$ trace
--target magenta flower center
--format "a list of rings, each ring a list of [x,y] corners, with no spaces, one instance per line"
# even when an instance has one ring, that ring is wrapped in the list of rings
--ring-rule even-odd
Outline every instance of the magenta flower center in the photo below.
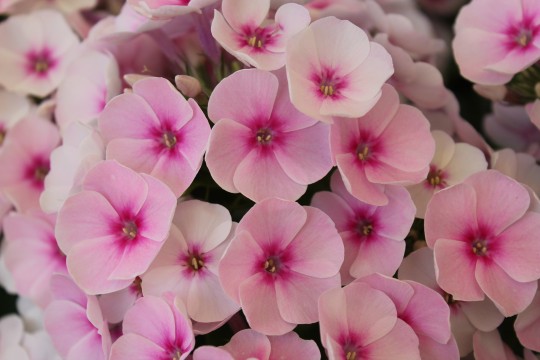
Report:
[[[278,270],[279,271],[280,266],[280,262],[278,258],[276,257],[268,257],[270,258],[266,259],[263,265],[265,271],[271,274],[275,274]]]
[[[162,138],[162,143],[169,149],[170,149],[174,148],[177,143],[177,139],[174,133],[170,131],[167,131],[163,133]]]
[[[426,183],[430,186],[434,188],[444,188],[448,185],[447,184],[445,180],[445,175],[441,169],[437,169],[436,167],[432,166],[430,166],[430,170],[426,179]]]
[[[370,154],[370,150],[368,145],[366,144],[359,144],[357,148],[356,153],[357,156],[360,161],[366,161],[368,158]]]
[[[259,144],[263,145],[267,145],[272,141],[273,137],[271,130],[267,128],[263,128],[263,129],[258,130],[256,134],[256,139]]]
[[[43,182],[50,169],[49,168],[48,166],[44,165],[37,165],[34,171],[34,176],[35,180],[39,182]]]
[[[195,254],[193,254],[189,256],[188,265],[190,267],[195,271],[199,271],[201,269],[205,266],[204,260],[203,260],[202,256]]]
[[[52,68],[57,64],[51,53],[49,49],[46,48],[39,51],[33,51],[27,54],[27,71],[35,74],[39,76],[45,76],[51,68]]]
[[[126,221],[122,227],[122,231],[124,235],[127,239],[131,240],[135,239],[138,233],[138,228],[134,221]]]
[[[27,169],[26,172],[26,178],[35,184],[37,187],[42,188],[43,186],[44,180],[50,170],[50,165],[48,160],[35,159]]]
[[[528,29],[521,29],[519,33],[515,36],[515,42],[522,47],[526,47],[531,43],[533,36],[532,32]]]
[[[312,79],[317,85],[319,91],[319,95],[325,98],[332,98],[339,97],[339,91],[346,85],[345,80],[336,74],[335,70],[331,70],[327,68],[323,68],[320,72],[313,75]]]
[[[486,240],[478,239],[480,240],[475,240],[472,244],[472,251],[475,255],[480,256],[485,256],[487,252],[487,245]]]
[[[366,236],[366,237],[372,234],[374,228],[372,223],[364,220],[365,221],[362,221],[358,222],[356,231],[357,231],[358,234],[362,236]]]

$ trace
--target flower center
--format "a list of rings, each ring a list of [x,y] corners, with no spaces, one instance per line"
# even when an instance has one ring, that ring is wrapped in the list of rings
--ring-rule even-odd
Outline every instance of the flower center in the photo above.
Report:
[[[136,224],[132,221],[125,221],[123,228],[122,226],[122,231],[125,237],[131,240],[135,239],[138,233],[138,229]]]
[[[370,155],[370,151],[368,146],[365,144],[360,144],[357,149],[356,154],[357,152],[357,156],[360,161],[364,161],[367,160],[368,156]]]
[[[522,47],[526,47],[527,46],[531,43],[532,39],[532,32],[528,29],[521,29],[514,39],[516,43]]]
[[[0,145],[1,147],[5,139],[6,133],[4,130],[0,130]]]
[[[173,132],[167,131],[163,133],[162,137],[162,141],[165,146],[169,149],[172,149],[177,143],[177,139]]]
[[[263,266],[266,272],[273,274],[277,272],[279,269],[279,263],[278,259],[272,257],[270,258],[269,258],[265,261]]]
[[[433,166],[430,166],[430,170],[426,179],[426,181],[431,187],[438,188],[443,188],[446,186],[446,182],[444,180],[444,175],[442,171],[443,170],[437,169]]]
[[[50,169],[48,166],[43,165],[39,165],[35,167],[34,172],[34,176],[35,180],[39,182],[43,182]]]
[[[48,63],[47,59],[41,58],[39,59],[37,59],[34,65],[34,71],[39,74],[43,74],[46,73],[49,68],[49,61]]]
[[[273,136],[270,130],[271,129],[263,128],[265,129],[260,129],[256,134],[256,138],[259,144],[266,145],[272,141]]]
[[[197,255],[191,255],[189,259],[189,265],[194,271],[198,271],[202,268],[203,268],[205,264],[201,256]]]
[[[357,355],[356,351],[348,351],[346,354],[346,360],[355,360]]]
[[[487,245],[485,240],[477,240],[472,243],[472,251],[475,255],[480,256],[485,256],[487,252]]]
[[[176,349],[173,353],[171,359],[172,360],[181,360],[182,352],[180,350]]]
[[[320,92],[326,97],[330,96],[330,97],[334,95],[335,91],[334,86],[331,84],[325,82],[320,85]]]
[[[263,39],[257,35],[256,34],[247,38],[247,43],[250,47],[257,48],[262,48],[263,46]]]

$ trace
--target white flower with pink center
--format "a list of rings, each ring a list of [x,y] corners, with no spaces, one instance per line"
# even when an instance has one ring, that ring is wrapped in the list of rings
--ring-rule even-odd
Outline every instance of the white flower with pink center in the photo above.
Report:
[[[0,84],[10,91],[44,97],[56,89],[64,77],[67,67],[71,61],[78,47],[79,41],[61,14],[51,10],[41,10],[25,15],[18,15],[11,17],[0,25]]]
[[[216,10],[212,24],[212,34],[222,47],[241,61],[262,70],[277,70],[285,65],[285,50],[288,39],[308,26],[310,21],[309,13],[303,6],[296,4],[286,4],[279,8],[275,14],[275,22],[270,24],[267,18],[270,6],[270,0],[224,0],[222,6],[223,15]]]
[[[540,55],[540,9],[536,0],[475,0],[462,8],[456,20],[455,26],[456,36],[453,42],[453,50],[462,75],[473,82],[486,85],[495,85],[507,83],[517,73],[537,62]]]
[[[381,96],[381,87],[394,72],[391,57],[381,45],[369,41],[367,34],[351,22],[333,17],[327,17],[318,20],[289,40],[286,53],[286,66],[292,103],[302,112],[321,121],[331,123],[333,116],[349,117],[353,118],[365,115],[375,104]]]

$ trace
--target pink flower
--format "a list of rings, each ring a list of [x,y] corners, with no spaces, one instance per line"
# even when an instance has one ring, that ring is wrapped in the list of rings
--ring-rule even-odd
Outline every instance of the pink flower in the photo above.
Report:
[[[434,153],[435,146],[434,141],[429,131],[429,123],[419,110],[410,106],[400,104],[398,93],[389,84],[382,87],[382,95],[379,101],[369,113],[362,117],[355,119],[342,119],[334,124],[331,129],[331,146],[337,165],[347,189],[354,197],[368,204],[379,206],[388,204],[389,200],[385,192],[385,185],[409,185],[417,183],[425,179],[429,169],[429,163]]]
[[[475,0],[462,8],[456,20],[455,26],[456,36],[453,42],[453,50],[462,75],[471,81],[486,85],[495,85],[507,83],[517,73],[527,68],[537,61],[540,56],[540,10],[534,0]]]
[[[319,300],[319,311],[321,340],[330,359],[386,359],[419,360],[418,339],[413,330],[402,320],[397,317],[396,305],[385,293],[361,282],[353,282],[345,287],[332,289],[324,293]]]
[[[540,214],[528,211],[530,200],[527,190],[514,180],[494,170],[490,170],[473,174],[462,183],[436,193],[428,205],[425,217],[425,235],[428,246],[434,250],[437,273],[437,283],[457,300],[474,301],[483,300],[486,294],[506,317],[514,315],[524,310],[532,301],[537,289],[537,281],[540,277],[540,244],[535,235],[540,229]]]
[[[145,272],[159,251],[168,234],[176,202],[175,196],[164,184],[152,177],[145,174],[138,174],[114,161],[100,162],[90,170],[83,181],[82,191],[68,198],[58,213],[56,228],[56,236],[59,246],[67,256],[67,267],[75,282],[88,294],[109,293],[127,287],[135,277]]]
[[[310,22],[309,12],[303,6],[296,4],[285,4],[276,11],[274,23],[268,23],[266,18],[269,12],[270,0],[224,0],[222,4],[223,15],[216,10],[211,28],[212,34],[222,47],[241,61],[262,70],[277,70],[285,65],[285,50],[288,40],[297,33],[306,28]]]
[[[356,117],[365,115],[375,104],[381,96],[381,88],[384,83],[393,73],[392,58],[381,45],[369,41],[364,31],[346,20],[340,20],[334,17],[327,17],[316,21],[289,41],[287,45],[286,67],[292,102],[297,109],[312,117],[325,122],[332,122],[331,116]]]
[[[477,148],[471,145],[464,143],[456,143],[447,133],[436,130],[431,133],[435,141],[435,154],[430,164],[429,172],[424,180],[419,184],[407,187],[416,206],[416,217],[423,219],[427,205],[433,194],[442,189],[459,183],[472,174],[487,169],[488,165],[484,154]]]
[[[308,359],[313,360],[320,359],[320,353],[314,340],[303,340],[294,331],[280,336],[266,336],[249,329],[245,329],[234,334],[229,343],[219,348],[208,346],[199,347],[193,354],[193,360],[222,360],[245,359],[250,358],[261,360],[302,359]]]
[[[170,19],[177,16],[195,12],[200,12],[201,9],[216,2],[218,0],[128,0],[127,3],[133,7],[139,13],[151,19],[164,20]]]
[[[24,96],[2,90],[0,90],[0,149],[9,136],[10,130],[14,125],[30,112],[30,100]]]
[[[319,180],[332,168],[329,147],[329,126],[304,115],[295,109],[289,99],[286,82],[283,76],[279,79],[271,73],[254,69],[239,71],[223,80],[217,85],[210,98],[208,108],[209,117],[215,123],[213,127],[206,159],[206,163],[214,180],[225,190],[234,193],[239,192],[256,202],[269,197],[277,197],[290,200],[296,200],[305,192],[307,185]]]
[[[12,91],[44,97],[51,93],[59,85],[72,58],[78,46],[78,39],[60,13],[50,10],[39,10],[26,15],[17,15],[11,17],[0,25],[0,84]],[[25,34],[18,36],[12,34]]]
[[[540,351],[540,338],[537,336],[540,332],[540,292],[537,292],[531,304],[522,312],[518,315],[514,325],[517,336],[521,344],[525,347],[536,351]]]
[[[210,127],[203,112],[193,99],[185,100],[179,92],[164,78],[148,78],[139,81],[133,85],[133,93],[119,95],[109,102],[99,117],[99,128],[107,143],[106,158],[115,160],[139,172],[150,174],[168,185],[178,197],[186,190],[193,180],[200,167],[210,133]]]
[[[318,192],[313,196],[311,205],[323,210],[334,221],[345,246],[345,257],[341,270],[341,276],[342,284],[346,284],[357,278],[376,273],[392,276],[398,268],[403,258],[406,244],[404,240],[408,233],[414,220],[415,208],[410,196],[404,188],[396,186],[387,186],[385,194],[390,199],[387,205],[379,207],[367,204],[353,197],[346,189],[338,172],[335,172],[331,179],[331,186],[332,192]]]
[[[189,317],[195,321],[208,323],[213,322],[220,322],[228,318],[238,311],[239,307],[223,290],[218,278],[218,264],[234,233],[234,227],[229,212],[221,205],[207,203],[197,200],[192,200],[179,203],[174,217],[170,235],[148,271],[143,277],[142,288],[144,294],[159,296],[166,292],[172,292],[179,297],[186,306]]]
[[[9,199],[19,211],[24,212],[32,208],[39,208],[39,197],[44,187],[44,179],[50,169],[49,157],[53,149],[59,145],[60,137],[58,130],[53,124],[43,118],[35,117],[27,117],[16,124],[10,131],[10,135],[0,152],[0,164],[2,164],[2,171],[0,171],[0,189]]]
[[[509,346],[503,342],[501,336],[497,330],[486,332],[477,331],[474,335],[473,339],[474,347],[474,359],[477,360],[519,360],[518,359]]]
[[[65,256],[58,247],[54,234],[54,228],[56,216],[46,215],[40,212],[36,211],[28,214],[12,213],[6,217],[4,230],[6,243],[4,258],[7,267],[13,276],[18,293],[31,299],[43,308],[49,303],[51,297],[50,290],[50,278],[55,273],[67,273]]]
[[[123,335],[112,346],[109,360],[150,359],[165,359],[184,360],[194,348],[195,342],[190,323],[172,302],[170,298],[166,299],[152,296],[144,296],[138,300],[132,308],[126,313],[123,323]]]
[[[250,326],[255,330],[268,335],[281,335],[292,330],[297,325],[318,322],[317,307],[317,299],[325,291],[339,286],[340,282],[339,269],[343,261],[343,244],[330,218],[321,211],[312,207],[303,207],[296,203],[278,199],[267,199],[257,204],[246,213],[239,224],[236,233],[219,265],[220,280],[227,294],[240,304]]]

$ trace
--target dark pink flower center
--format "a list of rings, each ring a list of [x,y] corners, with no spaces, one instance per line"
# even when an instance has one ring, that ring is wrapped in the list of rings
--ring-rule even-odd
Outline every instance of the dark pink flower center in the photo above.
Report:
[[[266,145],[270,144],[273,138],[273,132],[268,128],[261,128],[263,129],[259,129],[256,133],[256,139],[258,143],[262,145]]]
[[[337,75],[336,71],[325,67],[323,67],[320,73],[315,73],[312,78],[313,82],[316,84],[318,91],[318,95],[324,98],[336,98],[340,97],[340,91],[344,88],[346,84],[345,79],[338,75]]]
[[[370,155],[370,150],[368,145],[364,143],[360,144],[359,144],[356,151],[357,158],[362,162],[367,160]]]
[[[202,269],[205,265],[204,259],[202,255],[195,254],[191,254],[189,255],[188,266],[194,271],[198,271]]]
[[[279,27],[273,26],[266,27],[246,27],[242,29],[241,42],[241,46],[249,46],[252,50],[259,51],[263,51],[267,45],[269,45],[274,42],[274,37],[279,30]]]
[[[472,246],[472,251],[475,255],[480,256],[485,256],[487,253],[488,249],[486,240],[480,239],[473,241]]]
[[[265,260],[265,261],[263,265],[264,269],[267,273],[274,274],[279,271],[281,264],[281,260],[277,257],[270,257]]]
[[[125,221],[122,228],[122,232],[125,238],[129,239],[127,240],[132,240],[136,238],[138,233],[138,228],[135,222],[131,220],[127,221]]]
[[[373,224],[372,224],[368,221],[363,221],[357,224],[357,231],[362,237],[362,235],[367,237],[368,236],[373,232]]]
[[[177,143],[177,139],[175,134],[171,131],[165,131],[162,136],[162,141],[165,146],[169,149],[170,149],[174,148]]]
[[[31,181],[39,188],[43,188],[44,180],[50,170],[50,164],[48,160],[39,159],[35,159],[27,169],[26,172],[26,178]]]
[[[49,71],[56,66],[57,62],[53,57],[52,52],[47,48],[37,51],[32,51],[26,54],[27,62],[27,71],[34,74],[38,76],[46,76]]]
[[[444,188],[448,185],[447,184],[445,180],[446,175],[441,169],[437,169],[434,165],[430,165],[430,170],[426,179],[426,184],[430,187],[432,187],[436,189],[440,189]]]
[[[351,334],[342,338],[339,342],[342,348],[344,359],[349,360],[359,360],[365,356],[365,349],[360,344],[359,338],[353,334]]]
[[[509,41],[508,45],[510,49],[517,48],[527,49],[533,41],[536,36],[540,33],[540,25],[534,24],[535,20],[531,17],[525,17],[521,23],[511,27],[507,30],[507,34]]]

